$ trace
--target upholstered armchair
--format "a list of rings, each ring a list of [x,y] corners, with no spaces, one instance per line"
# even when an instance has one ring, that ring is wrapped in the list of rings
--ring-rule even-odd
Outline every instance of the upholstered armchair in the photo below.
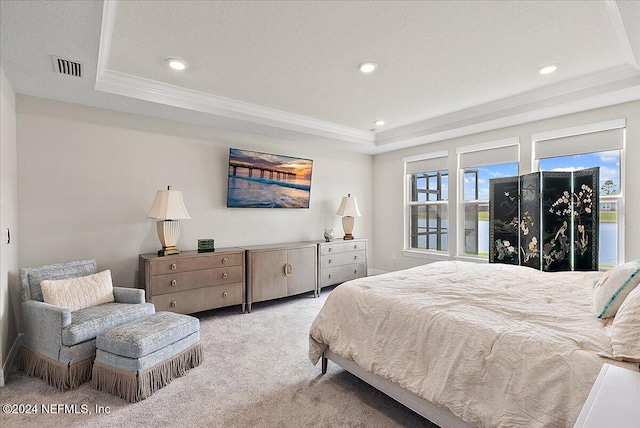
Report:
[[[152,303],[145,303],[144,290],[140,289],[113,287],[113,301],[83,308],[72,311],[64,307],[45,303],[41,283],[46,280],[67,280],[75,277],[80,281],[96,273],[96,260],[86,260],[31,268],[21,268],[19,272],[24,325],[24,342],[20,351],[19,366],[28,375],[39,377],[61,390],[74,389],[91,378],[92,368],[96,353],[96,337],[115,327],[154,313],[155,309]],[[110,286],[111,278],[109,272],[108,280]]]

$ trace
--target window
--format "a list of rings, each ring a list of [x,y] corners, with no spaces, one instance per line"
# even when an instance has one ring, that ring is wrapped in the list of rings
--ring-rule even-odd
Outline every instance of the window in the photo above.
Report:
[[[405,159],[405,173],[407,181],[406,201],[407,211],[407,238],[405,248],[411,250],[423,250],[448,253],[448,172],[446,168],[447,152],[439,152],[419,157]]]
[[[459,195],[461,210],[458,216],[459,237],[458,254],[488,259],[489,243],[489,180],[495,178],[515,176],[519,175],[519,138],[513,138],[499,141],[458,148],[460,171],[460,190]]]
[[[462,169],[463,179],[463,195],[464,219],[463,223],[464,231],[464,243],[463,254],[488,258],[489,230],[489,180],[494,178],[518,176],[519,166],[517,162],[471,167]]]
[[[623,212],[622,208],[623,200],[623,173],[624,121],[614,121],[592,126],[593,131],[540,141],[536,141],[535,147],[538,169],[542,171],[568,171],[600,166],[599,187],[600,208],[599,213],[599,249],[598,256],[599,268],[604,269],[614,267],[623,261]],[[605,129],[610,126],[614,129]]]

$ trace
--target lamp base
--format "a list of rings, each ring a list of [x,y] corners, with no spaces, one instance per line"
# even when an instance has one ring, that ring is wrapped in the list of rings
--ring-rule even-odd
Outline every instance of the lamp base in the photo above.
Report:
[[[163,249],[158,251],[158,256],[166,256],[170,255],[179,254],[180,252],[181,251],[174,246],[172,247],[163,247]]]
[[[176,220],[161,220],[157,222],[157,230],[159,239],[163,249],[158,251],[158,256],[164,256],[177,254],[181,251],[176,248],[176,246],[180,233],[180,222]]]
[[[352,234],[352,232],[354,228],[354,217],[350,216],[344,216],[342,219],[343,228],[345,233],[343,240],[353,240],[354,238]]]

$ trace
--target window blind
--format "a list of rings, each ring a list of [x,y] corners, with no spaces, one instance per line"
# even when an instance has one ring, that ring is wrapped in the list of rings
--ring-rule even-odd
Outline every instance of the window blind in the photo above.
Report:
[[[476,150],[460,153],[460,168],[466,168],[505,163],[518,162],[519,160],[519,146],[515,144],[499,147]]]
[[[417,157],[405,158],[406,168],[406,174],[409,175],[417,173],[421,173],[448,169],[448,152],[444,151]]]
[[[624,141],[623,132],[624,128],[617,128],[608,130],[545,140],[535,142],[535,155],[536,159],[565,156],[579,154],[610,151],[611,150],[619,150],[623,148]]]

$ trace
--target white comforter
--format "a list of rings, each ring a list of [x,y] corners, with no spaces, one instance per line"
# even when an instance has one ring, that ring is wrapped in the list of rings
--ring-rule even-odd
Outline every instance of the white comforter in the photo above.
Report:
[[[568,427],[573,425],[603,364],[616,362],[602,358],[598,353],[611,354],[610,324],[596,319],[592,309],[592,282],[602,274],[597,272],[544,273],[530,268],[495,264],[488,265],[454,261],[435,263],[403,271],[351,281],[334,289],[310,329],[309,357],[315,365],[327,346],[340,356],[352,360],[361,367],[393,382],[433,403],[447,408],[460,418],[477,426],[498,427]],[[638,370],[630,363],[627,367]]]

